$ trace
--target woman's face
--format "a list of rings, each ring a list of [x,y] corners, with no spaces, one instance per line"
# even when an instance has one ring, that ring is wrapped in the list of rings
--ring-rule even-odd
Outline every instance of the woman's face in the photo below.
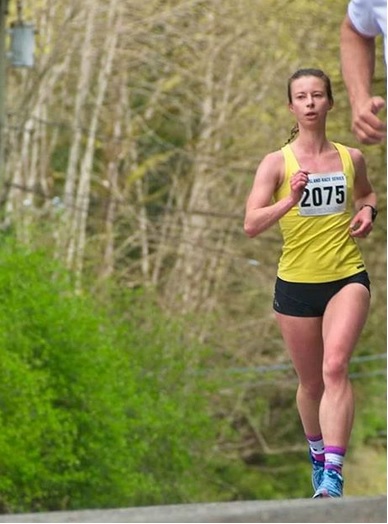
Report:
[[[321,120],[326,117],[327,112],[332,108],[332,101],[329,100],[325,83],[323,79],[313,76],[304,76],[293,80],[291,87],[291,102],[289,106],[290,111],[295,114],[298,122],[306,124],[315,122]]]

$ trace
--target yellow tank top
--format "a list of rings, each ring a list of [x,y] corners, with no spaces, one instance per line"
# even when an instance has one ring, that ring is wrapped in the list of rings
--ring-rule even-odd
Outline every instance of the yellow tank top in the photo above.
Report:
[[[364,261],[355,239],[350,236],[349,231],[353,205],[352,200],[355,171],[350,154],[346,147],[337,143],[333,143],[339,153],[342,163],[342,172],[334,173],[322,173],[309,175],[309,182],[299,203],[289,210],[279,221],[284,243],[278,267],[278,275],[281,279],[292,282],[319,283],[342,279],[357,273],[365,269]],[[285,163],[285,175],[282,183],[275,193],[273,200],[277,201],[287,196],[290,192],[290,177],[300,168],[290,145],[282,147]]]

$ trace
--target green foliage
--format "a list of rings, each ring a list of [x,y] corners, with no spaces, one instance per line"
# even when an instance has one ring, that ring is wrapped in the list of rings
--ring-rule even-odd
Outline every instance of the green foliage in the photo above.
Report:
[[[311,497],[311,473],[309,463],[306,459],[306,453],[302,454],[292,453],[286,457],[278,454],[260,457],[256,463],[247,464],[239,460],[232,460],[215,463],[214,468],[216,481],[211,488],[215,491],[208,493],[208,500],[226,501],[237,500],[274,500]]]
[[[203,394],[199,392],[199,383],[188,368],[182,337],[176,326],[171,325],[155,307],[139,310],[124,324],[99,312],[89,296],[73,296],[66,272],[43,252],[26,252],[5,241],[0,249],[0,447],[0,479],[1,507],[3,511],[23,511],[176,502],[189,499],[204,468],[194,459],[210,438],[210,426]],[[141,296],[126,304],[135,311]],[[143,314],[148,314],[142,326]]]

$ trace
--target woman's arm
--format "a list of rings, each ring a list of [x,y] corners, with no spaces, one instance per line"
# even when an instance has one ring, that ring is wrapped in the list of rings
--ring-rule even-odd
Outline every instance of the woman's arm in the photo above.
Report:
[[[282,182],[284,174],[284,158],[280,150],[267,155],[260,164],[256,173],[252,189],[247,200],[244,224],[244,231],[250,237],[254,237],[271,227],[275,223],[293,207],[298,202],[302,195],[305,186],[308,180],[307,173],[301,171],[294,175],[291,184],[290,194],[284,198],[275,203],[271,203],[273,195]]]
[[[349,149],[354,165],[355,173],[353,199],[356,212],[351,223],[351,235],[357,237],[363,237],[370,233],[373,227],[372,222],[372,211],[371,207],[376,208],[377,202],[377,198],[372,186],[367,176],[367,170],[365,160],[363,154],[357,149]]]

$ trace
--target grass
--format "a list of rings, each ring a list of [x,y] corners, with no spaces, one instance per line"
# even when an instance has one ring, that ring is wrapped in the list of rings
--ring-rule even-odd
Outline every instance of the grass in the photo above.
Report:
[[[387,455],[385,447],[377,448],[364,447],[355,450],[352,456],[345,460],[344,475],[345,480],[344,489],[345,496],[373,496],[387,493]]]

